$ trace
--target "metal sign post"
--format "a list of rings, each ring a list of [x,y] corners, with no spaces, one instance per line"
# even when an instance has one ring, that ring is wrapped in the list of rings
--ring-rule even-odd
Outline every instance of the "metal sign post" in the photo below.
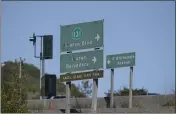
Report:
[[[92,113],[96,113],[97,111],[97,100],[98,86],[98,79],[93,79],[93,87],[92,100]]]
[[[111,89],[110,102],[110,108],[113,108],[114,102],[113,103],[114,99],[114,69],[111,69]]]
[[[129,108],[132,108],[132,92],[133,78],[133,67],[130,67],[130,76],[129,89]]]
[[[71,92],[70,94],[71,88],[71,82],[66,82],[66,113],[70,113],[70,96]]]
[[[43,57],[43,40],[41,36],[41,44],[40,57],[40,100],[42,100],[42,78],[43,74],[44,70],[43,72],[44,68],[43,70],[43,62],[44,64],[43,60],[44,62]]]
[[[42,89],[42,84],[43,84],[42,80],[42,76],[43,78],[45,75],[45,59],[43,57],[42,62],[42,70],[41,83],[41,87]],[[44,106],[46,106],[47,102],[46,104],[46,99],[42,99],[44,100]],[[41,94],[42,95],[42,91]],[[43,81],[44,81],[44,80],[43,79]],[[44,92],[44,89],[43,90]],[[41,97],[42,97],[43,96],[41,96]]]

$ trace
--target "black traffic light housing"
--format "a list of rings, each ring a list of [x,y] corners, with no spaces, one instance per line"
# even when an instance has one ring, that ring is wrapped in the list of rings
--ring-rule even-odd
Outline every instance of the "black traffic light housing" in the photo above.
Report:
[[[52,59],[53,57],[53,35],[44,35],[43,38],[43,58],[46,59]]]
[[[56,75],[54,74],[45,74],[44,79],[45,77],[45,96],[49,97],[56,96]]]
[[[30,37],[29,41],[33,42],[33,45],[35,45],[36,41],[36,37],[34,32],[33,34],[33,37]]]

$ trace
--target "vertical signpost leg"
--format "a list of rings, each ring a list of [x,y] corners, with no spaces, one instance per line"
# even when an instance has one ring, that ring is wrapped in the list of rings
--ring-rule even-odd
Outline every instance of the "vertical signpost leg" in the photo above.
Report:
[[[42,76],[44,76],[45,72],[45,62],[43,58],[42,62],[42,66],[43,64],[42,69],[43,69],[42,72]]]
[[[66,82],[66,113],[70,113],[70,94],[71,86],[71,82]]]
[[[92,113],[96,113],[97,111],[97,100],[98,86],[98,79],[93,79],[93,88],[92,101]]]
[[[111,89],[110,102],[110,108],[113,108],[114,102],[113,103],[114,99],[113,101],[114,97],[114,69],[111,69]]]
[[[40,59],[40,100],[42,100],[42,83],[43,69],[43,59],[42,46],[42,37],[41,39],[41,46]]]
[[[129,108],[132,108],[132,88],[133,84],[132,86],[133,82],[133,67],[130,67],[130,78],[129,91]]]
[[[43,57],[42,63],[43,67],[41,68],[43,68],[42,73],[42,77],[44,77],[45,73],[45,61]],[[44,107],[46,107],[46,99],[44,99]],[[42,86],[44,87],[46,85]],[[45,91],[44,88],[43,91]],[[41,83],[43,84],[45,83]],[[44,81],[44,80],[43,79],[43,81]],[[45,94],[46,96],[46,93]]]
[[[41,81],[42,77],[43,70],[42,65],[43,67],[42,57],[40,59],[40,100],[42,100],[42,79]],[[41,53],[40,55],[42,55]]]

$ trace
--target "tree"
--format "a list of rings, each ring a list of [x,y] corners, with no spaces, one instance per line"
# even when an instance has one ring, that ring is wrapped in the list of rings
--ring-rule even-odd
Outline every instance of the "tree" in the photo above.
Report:
[[[78,86],[79,90],[83,93],[88,97],[92,95],[92,84],[88,81],[90,80],[85,80],[87,81],[82,81],[80,86],[80,83]]]
[[[105,92],[105,95],[108,97],[110,97],[111,93],[111,90],[108,90],[108,92]],[[114,96],[120,96],[118,92],[116,91],[114,91]]]
[[[65,95],[66,91],[66,87],[64,83],[60,82],[60,79],[57,79],[56,84],[56,86],[57,94],[64,95]]]
[[[22,76],[23,77],[19,78],[19,72],[15,72],[11,71],[13,72],[9,72],[9,76],[12,78],[3,78],[3,80],[1,88],[1,111],[4,113],[24,113],[28,112],[27,103],[27,91],[25,86],[26,80],[26,76],[24,72],[22,72]],[[18,66],[15,66],[12,68],[16,71],[18,71]],[[15,64],[17,65],[17,63]],[[3,77],[5,77],[4,75]]]
[[[71,84],[71,96],[73,96],[77,98],[83,97],[87,97],[86,96],[83,92],[80,91],[78,87],[74,84]]]
[[[125,87],[124,88],[117,91],[114,91],[114,96],[128,96],[129,94],[129,88]],[[142,88],[143,89],[133,89],[132,92],[133,96],[138,95],[147,95],[148,91],[146,89]],[[110,90],[106,93],[105,91],[105,95],[108,97],[110,97],[111,90],[110,92]]]

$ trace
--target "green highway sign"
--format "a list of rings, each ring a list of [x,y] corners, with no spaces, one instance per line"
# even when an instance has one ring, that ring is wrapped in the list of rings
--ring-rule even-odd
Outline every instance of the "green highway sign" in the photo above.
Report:
[[[100,70],[96,71],[85,72],[70,74],[70,73],[62,75],[60,75],[60,81],[62,82],[66,82],[76,80],[90,79],[99,78],[103,78],[103,75],[104,71],[103,70]]]
[[[72,72],[88,70],[95,69],[99,69],[103,68],[103,50],[97,50],[93,51],[89,51],[76,53],[64,54],[60,56],[60,73]]]
[[[135,52],[130,52],[132,53],[127,53],[117,54],[111,55],[107,55],[106,60],[106,68],[109,69],[115,68],[126,67],[135,66]]]
[[[61,33],[60,44],[60,52],[70,51],[77,50],[92,48],[98,47],[102,47],[103,45],[103,38],[104,40],[103,31],[103,24],[104,20],[97,20],[99,21],[95,21],[89,22],[81,23],[69,25],[61,26],[60,31],[61,29],[60,35]]]

